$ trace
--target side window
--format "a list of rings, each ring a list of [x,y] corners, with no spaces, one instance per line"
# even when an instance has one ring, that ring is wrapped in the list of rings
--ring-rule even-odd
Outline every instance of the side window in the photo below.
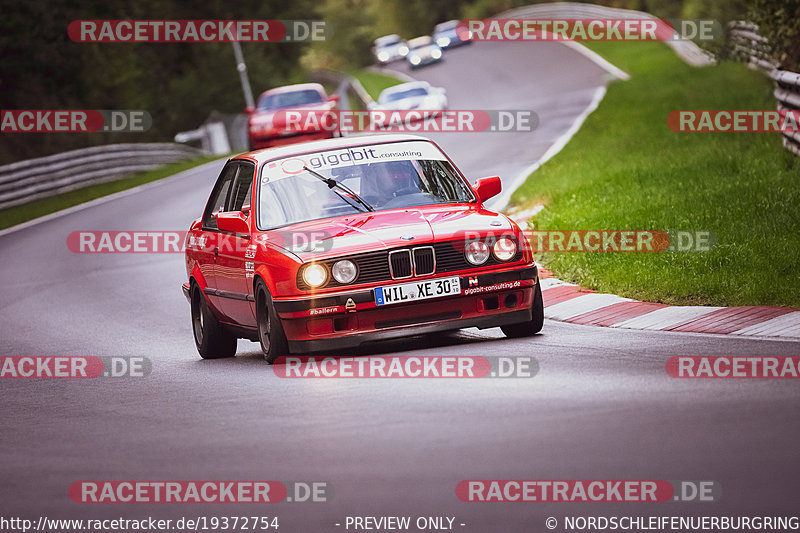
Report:
[[[249,205],[250,201],[252,186],[255,170],[253,165],[245,163],[240,163],[240,169],[233,186],[233,189],[230,198],[230,202],[227,211],[241,211],[244,205]]]
[[[239,164],[231,162],[227,164],[220,176],[210,198],[204,213],[202,225],[204,229],[216,229],[217,226],[215,214],[225,211],[229,191],[239,168]]]

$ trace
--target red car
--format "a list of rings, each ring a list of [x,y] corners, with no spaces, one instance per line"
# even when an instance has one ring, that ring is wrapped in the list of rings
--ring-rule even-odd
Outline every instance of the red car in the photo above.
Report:
[[[409,135],[374,135],[328,140],[253,152],[230,159],[222,170],[201,218],[192,223],[186,241],[186,264],[189,281],[182,286],[190,303],[195,342],[202,358],[233,357],[240,337],[260,342],[267,361],[286,354],[354,347],[366,342],[469,327],[501,327],[508,337],[537,334],[543,324],[543,306],[536,265],[521,229],[505,216],[484,208],[483,202],[501,192],[499,177],[481,178],[471,187],[454,163],[431,140]]]
[[[299,131],[295,128],[286,128],[284,111],[293,110],[320,113],[337,110],[339,99],[338,95],[328,96],[322,86],[317,83],[306,83],[275,88],[261,94],[255,108],[249,108],[245,110],[250,116],[248,120],[248,141],[250,150],[334,137],[337,132],[310,125]]]

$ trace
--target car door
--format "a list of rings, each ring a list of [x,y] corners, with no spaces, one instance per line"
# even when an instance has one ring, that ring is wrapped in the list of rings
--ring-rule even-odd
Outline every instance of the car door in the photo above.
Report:
[[[234,234],[218,231],[218,253],[216,257],[216,277],[217,291],[223,313],[233,322],[247,326],[255,326],[255,318],[250,301],[253,297],[252,287],[254,271],[255,244],[251,240],[250,235]],[[250,203],[255,167],[253,163],[245,161],[237,161],[238,170],[231,187],[224,210],[229,213],[239,213],[250,223]]]
[[[216,217],[218,213],[225,211],[231,187],[238,172],[239,165],[234,162],[228,162],[223,169],[213,189],[203,215],[200,234],[195,240],[196,251],[200,270],[207,284],[206,291],[209,303],[220,313],[224,314],[221,301],[217,294],[218,286],[218,263],[217,259],[219,247],[219,234],[216,222]]]

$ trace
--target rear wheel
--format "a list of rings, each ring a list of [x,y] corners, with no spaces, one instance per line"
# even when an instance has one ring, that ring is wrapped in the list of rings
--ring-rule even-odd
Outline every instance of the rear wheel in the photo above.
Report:
[[[270,363],[279,357],[288,353],[288,343],[279,317],[278,317],[274,307],[272,297],[264,282],[259,280],[256,287],[256,310],[259,340],[263,351],[265,360]]]
[[[208,307],[198,285],[193,285],[191,296],[191,309],[193,330],[196,347],[201,357],[205,359],[214,359],[234,356],[237,348],[237,337],[229,332],[216,318]]]
[[[544,315],[542,294],[540,284],[537,280],[532,306],[532,320],[517,324],[506,325],[501,327],[502,331],[507,337],[514,338],[531,336],[541,331],[543,325]]]

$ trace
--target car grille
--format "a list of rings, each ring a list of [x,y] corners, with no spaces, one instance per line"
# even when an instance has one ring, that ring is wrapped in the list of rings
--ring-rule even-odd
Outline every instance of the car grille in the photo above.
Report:
[[[389,253],[389,261],[390,271],[392,279],[400,279],[412,277],[413,273],[411,250],[396,250]]]
[[[370,252],[320,261],[330,271],[335,262],[342,259],[349,259],[357,265],[358,273],[356,278],[350,285],[381,282],[393,279],[406,279],[418,276],[445,273],[476,268],[466,260],[464,253],[465,240],[434,243],[429,245],[396,249],[389,251]],[[302,290],[310,290],[298,272],[297,285]],[[343,286],[331,277],[324,288]],[[501,264],[491,255],[489,259],[483,266]],[[508,264],[519,261],[523,254],[519,250],[517,254]]]

